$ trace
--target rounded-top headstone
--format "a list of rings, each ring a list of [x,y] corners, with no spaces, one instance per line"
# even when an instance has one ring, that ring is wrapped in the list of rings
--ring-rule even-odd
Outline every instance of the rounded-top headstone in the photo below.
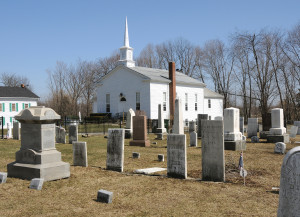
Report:
[[[286,144],[282,142],[278,142],[275,144],[274,153],[284,154],[286,150]]]
[[[259,138],[256,136],[252,136],[251,139],[251,143],[259,143]]]
[[[61,118],[53,109],[45,107],[46,106],[32,106],[32,107],[22,110],[19,114],[15,116],[15,119],[22,123],[27,122],[25,123],[32,122],[38,122],[36,123],[45,122],[52,122]]]

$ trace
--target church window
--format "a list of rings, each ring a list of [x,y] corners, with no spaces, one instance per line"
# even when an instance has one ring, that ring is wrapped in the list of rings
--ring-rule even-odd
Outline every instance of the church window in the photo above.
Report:
[[[197,94],[195,94],[195,111],[199,110],[198,109],[198,102],[197,97],[198,99]]]
[[[110,94],[106,94],[106,112],[109,113],[110,111]]]
[[[166,111],[166,92],[163,92],[163,111]]]
[[[188,111],[188,93],[185,93],[185,111]]]
[[[136,92],[136,110],[140,110],[140,92]]]
[[[208,99],[208,108],[211,108],[211,101],[212,100]]]

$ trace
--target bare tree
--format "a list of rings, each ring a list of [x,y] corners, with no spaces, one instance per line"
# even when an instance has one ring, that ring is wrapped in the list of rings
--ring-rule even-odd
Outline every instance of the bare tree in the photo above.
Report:
[[[30,82],[28,78],[24,76],[19,76],[14,73],[7,73],[5,72],[0,75],[0,79],[1,83],[3,83],[4,86],[15,87],[20,87],[22,84],[27,88],[31,90],[32,88],[30,84]]]

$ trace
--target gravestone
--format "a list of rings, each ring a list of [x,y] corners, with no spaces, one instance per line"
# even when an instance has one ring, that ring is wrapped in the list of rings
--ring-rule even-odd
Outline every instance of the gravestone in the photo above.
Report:
[[[284,126],[284,120],[283,109],[279,108],[276,108],[271,110],[272,128],[270,128],[270,133],[267,137],[267,141],[268,143],[285,142],[285,143],[289,142],[289,136],[290,135],[286,134],[286,129]]]
[[[263,131],[269,131],[272,125],[271,113],[269,111],[262,120],[263,127]]]
[[[73,144],[71,143],[76,142],[78,141],[78,125],[76,124],[70,124],[69,127],[69,144]]]
[[[278,142],[275,144],[274,153],[283,154],[285,153],[286,149],[286,144],[282,142]]]
[[[201,120],[208,120],[208,114],[198,114],[197,117],[197,130],[198,138],[201,138]]]
[[[248,118],[247,136],[248,138],[252,138],[253,136],[257,136],[258,122],[258,118]]]
[[[149,175],[157,172],[165,171],[167,169],[165,168],[154,167],[152,168],[138,169],[134,171],[134,173],[141,174]]]
[[[194,121],[190,121],[189,124],[189,133],[196,131],[196,123]]]
[[[107,152],[106,169],[121,172],[123,172],[124,158],[124,135],[125,131],[122,129],[109,129],[108,132],[107,148]]]
[[[223,117],[221,116],[217,116],[213,119],[216,120],[223,120]]]
[[[225,150],[235,150],[233,151],[242,150],[246,150],[246,142],[242,137],[242,132],[241,134],[240,129],[239,122],[240,124],[239,115],[239,109],[230,107],[232,108],[228,108],[224,109],[224,141]]]
[[[225,182],[225,167],[224,144],[224,130],[223,121],[219,120],[202,120],[202,159],[202,180],[209,181],[216,181]]]
[[[286,155],[283,160],[281,171],[280,183],[279,198],[279,203],[277,215],[278,217],[293,216],[299,216],[300,210],[300,193],[299,195],[300,187],[300,148],[299,146],[290,150]]]
[[[130,146],[137,146],[148,147],[150,146],[150,142],[147,137],[147,127],[146,116],[134,116],[133,119],[133,141],[132,139],[129,143]]]
[[[107,191],[102,189],[98,191],[97,196],[97,201],[99,202],[108,203],[112,203],[113,192]]]
[[[300,135],[300,121],[294,121],[294,126],[298,126],[297,136],[298,135]]]
[[[251,139],[251,143],[259,143],[260,142],[258,137],[256,136],[252,136]]]
[[[56,142],[59,143],[66,144],[66,131],[63,127],[59,127],[58,129],[58,133]]]
[[[170,177],[187,179],[187,163],[186,142],[186,138],[185,134],[169,134],[167,140],[167,175]]]
[[[163,140],[164,138],[163,137],[163,133],[156,133],[156,136],[158,136],[154,139],[159,140]]]
[[[158,128],[156,130],[157,133],[166,133],[166,128],[164,126],[164,119],[162,115],[162,111],[163,112],[161,104],[158,104]]]
[[[60,116],[52,109],[41,106],[33,106],[23,110],[14,118],[21,123],[21,148],[16,154],[16,161],[7,165],[8,176],[13,177],[30,180],[34,178],[43,178],[47,181],[70,177],[70,164],[61,161],[61,153],[56,150],[55,145],[55,122],[60,119]]]
[[[133,109],[131,107],[127,113],[126,118],[126,125],[125,134],[125,138],[130,138],[132,137],[133,123],[133,116],[135,116],[135,113]]]
[[[132,157],[133,159],[138,158],[136,159],[140,158],[140,153],[136,152],[134,152],[132,153]]]
[[[16,140],[20,140],[20,126],[19,122],[14,122],[13,125],[13,139]]]
[[[7,139],[13,138],[12,137],[12,131],[11,124],[9,121],[7,124]]]
[[[6,183],[7,177],[7,173],[4,172],[0,172],[0,184]]]
[[[240,117],[240,131],[243,135],[244,133],[244,117]]]
[[[172,130],[173,135],[174,134],[184,134],[183,118],[182,109],[182,104],[180,99],[175,99],[175,109],[174,118],[174,122]]]
[[[86,167],[88,166],[87,151],[87,146],[86,142],[81,142],[77,141],[72,143],[73,147],[73,165],[76,166],[81,166]]]
[[[164,155],[162,154],[158,154],[158,161],[160,162],[164,162]]]
[[[290,136],[291,138],[295,138],[297,134],[298,130],[298,126],[292,126],[290,132]]]
[[[36,178],[32,179],[29,187],[30,189],[41,190],[44,182],[44,179],[42,178]]]
[[[197,133],[194,131],[190,133],[190,146],[193,147],[197,147]]]

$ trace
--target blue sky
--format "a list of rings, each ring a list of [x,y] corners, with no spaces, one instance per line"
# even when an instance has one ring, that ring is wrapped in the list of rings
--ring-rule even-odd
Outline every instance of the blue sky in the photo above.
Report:
[[[300,0],[294,0],[212,0],[202,1],[154,0],[150,1],[118,0],[105,1],[95,0],[9,0],[0,0],[0,26],[1,30],[0,41],[0,73],[7,72],[28,77],[35,93],[43,98],[48,94],[47,69],[53,69],[57,61],[63,61],[70,64],[75,63],[78,59],[87,60],[94,60],[98,58],[108,56],[123,45],[123,40],[125,17],[128,17],[130,44],[134,49],[135,57],[149,43],[157,44],[167,40],[182,37],[197,45],[203,46],[206,41],[213,39],[220,39],[226,42],[231,33],[242,30],[253,31],[258,31],[264,28],[288,30],[300,21]]]

